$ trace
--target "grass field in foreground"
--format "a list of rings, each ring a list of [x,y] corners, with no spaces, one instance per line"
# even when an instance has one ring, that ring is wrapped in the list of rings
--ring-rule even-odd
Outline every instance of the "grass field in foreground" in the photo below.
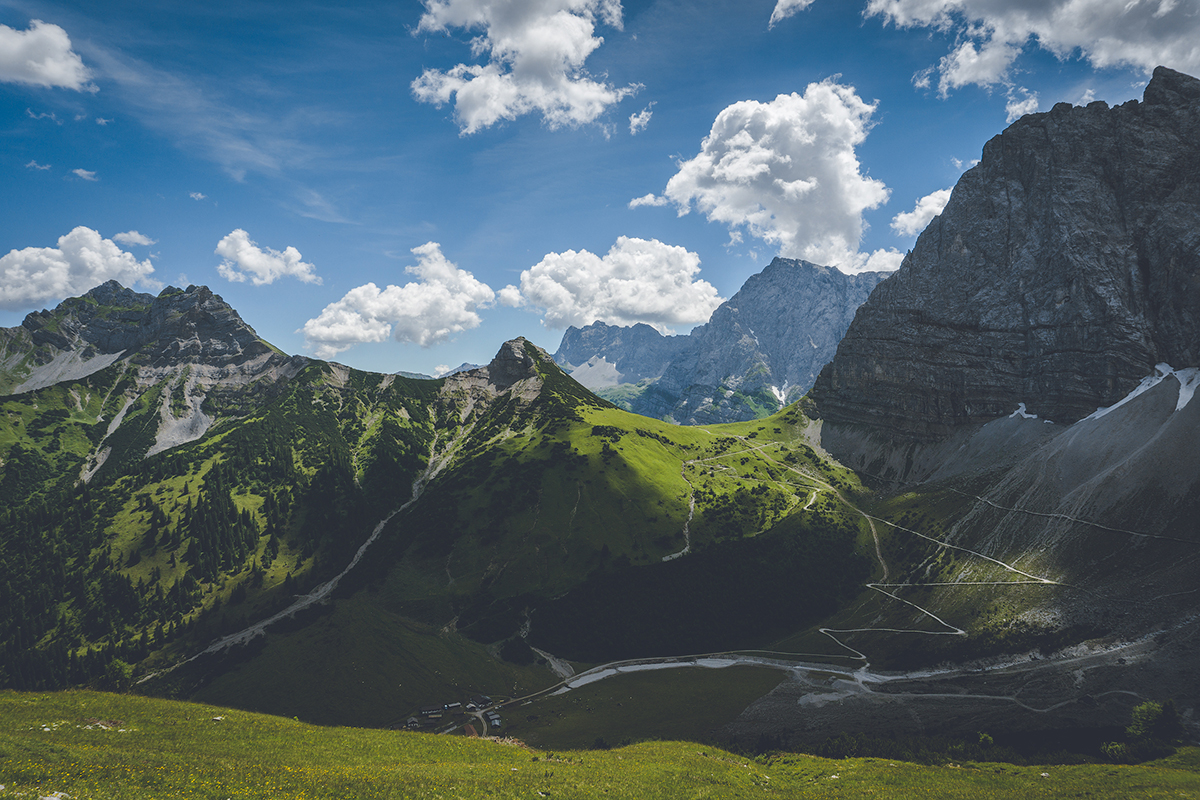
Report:
[[[648,743],[609,751],[554,754],[483,740],[375,730],[315,727],[288,719],[156,699],[83,692],[36,694],[0,693],[0,798],[35,797],[63,791],[74,799],[157,798],[557,798],[863,798],[935,797],[940,798],[1175,798],[1200,796],[1200,757],[1193,747],[1161,763],[1137,766],[1096,765],[1037,767],[967,763],[943,768],[874,759],[829,760],[795,754],[757,762],[710,747],[685,743]]]
[[[634,739],[676,739],[705,741],[711,731],[731,721],[753,701],[772,690],[785,678],[783,671],[757,667],[730,667],[721,669],[677,668],[628,673],[589,684],[565,694],[542,698],[529,705],[508,707],[505,714],[511,721],[505,731],[532,746],[556,750],[592,748],[599,738],[609,745],[619,744],[635,731]]]

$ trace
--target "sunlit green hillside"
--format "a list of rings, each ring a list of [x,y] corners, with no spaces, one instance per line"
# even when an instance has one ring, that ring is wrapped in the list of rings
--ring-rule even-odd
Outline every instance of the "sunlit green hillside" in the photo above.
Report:
[[[966,762],[934,767],[879,759],[832,760],[796,755],[751,759],[711,747],[688,743],[650,742],[607,751],[557,752],[530,749],[514,742],[363,729],[313,727],[293,720],[207,706],[86,692],[35,694],[0,692],[0,798],[64,796],[94,800],[144,798],[588,798],[891,798],[910,797],[1019,799],[1077,797],[1176,798],[1200,795],[1200,751],[1189,747],[1168,760],[1137,766],[1084,765],[1019,767],[1005,764]]]

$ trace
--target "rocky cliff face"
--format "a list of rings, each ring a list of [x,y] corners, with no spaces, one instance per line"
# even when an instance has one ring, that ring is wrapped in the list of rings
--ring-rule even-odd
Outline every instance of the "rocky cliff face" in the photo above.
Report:
[[[1050,112],[1025,116],[986,144],[980,163],[962,176],[941,216],[928,226],[900,269],[864,303],[812,392],[826,421],[858,425],[904,439],[932,441],[959,429],[1010,414],[1023,402],[1028,413],[1057,422],[1074,422],[1128,394],[1161,361],[1178,368],[1200,365],[1200,81],[1160,66],[1142,99],[1111,108],[1099,101],[1082,108],[1059,103]]]
[[[139,368],[169,370],[185,363],[197,363],[211,369],[231,369],[256,361],[287,360],[257,335],[224,300],[204,286],[190,286],[185,290],[169,287],[156,297],[126,288],[111,280],[78,297],[65,300],[54,309],[32,312],[18,328],[0,329],[0,344],[3,348],[1,391],[20,392],[41,388],[62,380],[80,378],[121,360]]]
[[[742,288],[715,311],[709,322],[692,331],[682,352],[670,361],[659,380],[634,402],[632,410],[651,416],[671,419],[684,424],[707,424],[749,419],[773,412],[807,392],[822,366],[830,359],[859,306],[887,274],[878,272],[848,275],[836,269],[791,259],[777,258],[761,272],[749,278]]]
[[[582,328],[569,327],[553,357],[556,363],[568,370],[581,383],[592,390],[622,384],[631,384],[648,379],[658,379],[674,357],[688,346],[688,337],[664,336],[649,325],[615,326],[598,321]]]

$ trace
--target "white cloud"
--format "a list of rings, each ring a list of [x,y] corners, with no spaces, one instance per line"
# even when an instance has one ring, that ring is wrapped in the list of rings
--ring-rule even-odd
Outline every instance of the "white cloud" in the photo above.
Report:
[[[390,285],[381,290],[373,282],[351,289],[343,298],[325,307],[319,316],[306,322],[302,329],[307,344],[321,358],[330,358],[357,343],[386,341],[391,335],[398,341],[416,343],[423,347],[434,345],[460,332],[478,327],[482,321],[476,310],[491,304],[496,297],[492,289],[446,259],[437,243],[429,242],[412,250],[418,257],[418,264],[405,269],[421,279],[401,286]]]
[[[99,180],[96,176],[96,172],[87,170],[80,168],[72,170],[73,174],[86,181],[92,182],[96,182]]]
[[[206,199],[208,195],[198,192],[190,192],[189,195],[192,199],[199,201]]]
[[[651,102],[646,108],[639,112],[630,115],[629,120],[630,134],[635,135],[647,127],[652,116],[652,107],[655,102]]]
[[[114,279],[128,286],[137,281],[152,287],[158,283],[149,278],[154,269],[149,260],[139,261],[130,253],[124,251],[111,240],[105,239],[95,230],[81,226],[59,238],[56,248],[44,247],[28,247],[21,250],[13,250],[0,258],[0,309],[19,310],[80,294],[106,281]]]
[[[515,308],[524,305],[526,299],[522,296],[518,287],[510,284],[506,286],[497,292],[498,299],[501,305]]]
[[[570,325],[583,326],[599,320],[614,324],[647,323],[666,333],[672,325],[692,325],[706,321],[723,300],[711,284],[697,278],[701,263],[698,254],[657,241],[621,236],[603,258],[584,250],[547,254],[540,263],[521,273],[520,288],[526,302],[544,310],[543,324],[550,329],[561,329]]]
[[[36,160],[32,160],[25,165],[27,169],[28,168],[39,170],[47,170],[51,169],[51,165],[43,165],[39,164]]]
[[[655,207],[665,206],[670,204],[670,200],[664,197],[658,196],[652,193],[649,193],[644,196],[632,199],[627,206],[631,209],[644,206]]]
[[[151,239],[135,230],[119,233],[113,236],[114,240],[123,244],[131,246],[137,245],[142,246],[149,246],[157,243],[157,240]]]
[[[95,87],[89,83],[92,76],[80,57],[73,51],[69,37],[62,27],[33,19],[28,30],[20,31],[0,24],[0,82],[15,83],[49,88],[58,87],[83,91],[95,91]]]
[[[1037,92],[1030,92],[1022,87],[1009,90],[1006,106],[1007,122],[1011,123],[1024,115],[1036,112],[1040,106]]]
[[[267,285],[282,277],[291,276],[303,282],[320,284],[323,280],[316,275],[314,265],[303,261],[300,252],[294,247],[288,246],[282,252],[269,248],[260,248],[243,229],[236,229],[219,241],[214,252],[225,260],[216,268],[221,276],[232,282],[245,282],[248,276],[254,285]]]
[[[1160,64],[1194,74],[1200,67],[1200,18],[1193,3],[1179,3],[1175,0],[1043,0],[1039,2],[1014,2],[1010,0],[867,0],[866,16],[877,16],[900,27],[924,27],[955,35],[958,44],[938,65],[941,92],[971,83],[983,86],[1009,82],[1009,68],[1030,40],[1063,60],[1078,53],[1096,68],[1127,66],[1147,71]]]
[[[97,117],[95,120],[96,123],[101,126],[106,126],[114,120],[112,119],[108,119]]]
[[[533,2],[514,0],[424,0],[426,8],[416,32],[447,33],[453,28],[483,31],[471,43],[473,56],[487,56],[487,63],[480,65],[460,64],[446,71],[428,69],[410,85],[416,99],[441,106],[453,100],[456,118],[464,135],[528,113],[540,113],[550,128],[593,122],[606,109],[637,90],[637,86],[618,88],[602,80],[595,80],[584,70],[584,62],[604,41],[594,33],[597,19],[620,30],[622,24],[620,0],[540,0]]]
[[[777,0],[769,21],[769,28],[773,28],[776,23],[792,16],[810,6],[814,0]]]
[[[951,195],[952,189],[949,188],[935,191],[917,200],[914,209],[909,212],[901,212],[894,217],[891,223],[891,227],[897,235],[910,237],[915,236],[922,232],[932,219],[941,214]]]
[[[26,108],[26,115],[35,120],[48,119],[61,126],[63,124],[62,121],[58,119],[55,113],[47,112],[34,113],[31,108]]]
[[[953,51],[941,59],[938,69],[940,73],[939,94],[943,97],[948,96],[949,90],[972,84],[986,86],[999,82],[1007,75],[1008,68],[1020,52],[1020,47],[992,38],[977,48],[973,41],[964,41]]]
[[[696,157],[682,162],[662,194],[676,205],[681,217],[694,207],[712,221],[725,223],[735,235],[738,227],[778,249],[783,256],[800,258],[852,272],[863,269],[868,256],[857,251],[864,227],[863,212],[886,202],[890,193],[883,182],[863,175],[855,149],[866,137],[875,105],[861,100],[853,88],[828,80],[808,85],[804,94],[780,95],[770,102],[740,101],[719,112]],[[634,201],[631,205],[657,205],[651,195]]]
[[[888,249],[879,249],[868,255],[860,256],[856,263],[857,271],[861,272],[868,271],[881,271],[888,272],[898,270],[905,255],[893,247]]]

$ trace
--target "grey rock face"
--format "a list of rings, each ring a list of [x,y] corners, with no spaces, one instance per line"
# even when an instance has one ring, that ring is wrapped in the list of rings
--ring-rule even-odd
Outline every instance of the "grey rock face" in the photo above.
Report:
[[[200,363],[215,369],[238,367],[266,356],[257,369],[266,369],[288,357],[273,352],[224,300],[204,286],[190,286],[185,290],[169,287],[157,296],[132,291],[111,280],[78,297],[65,300],[54,309],[30,313],[19,327],[0,330],[0,391],[21,391],[44,386],[62,379],[75,379],[112,364],[118,358],[143,369],[168,369],[186,363]]]
[[[158,297],[135,292],[110,280],[82,296],[65,301],[52,311],[30,313],[22,324],[36,344],[48,344],[62,350],[75,347],[90,348],[104,354],[122,351],[139,351],[137,361],[152,366],[164,366],[181,360],[203,360],[210,363],[248,360],[271,350],[225,301],[204,286],[189,286],[186,291],[168,286]]]
[[[777,258],[761,272],[749,278],[740,290],[716,310],[709,322],[690,333],[685,350],[672,359],[659,380],[634,402],[634,410],[649,416],[672,419],[683,424],[705,424],[750,419],[772,412],[802,396],[811,386],[822,366],[830,359],[859,306],[887,273],[876,272],[848,275],[836,269],[797,260]]]
[[[1161,361],[1177,367],[1200,366],[1200,81],[1159,66],[1141,101],[1111,108],[1099,101],[1082,108],[1060,103],[1049,112],[1025,116],[986,144],[981,162],[962,176],[941,216],[930,223],[899,270],[864,303],[812,393],[826,420],[859,425],[905,438],[931,441],[957,429],[1006,415],[1025,402],[1028,412],[1056,422],[1073,422],[1124,397]]]
[[[619,383],[636,383],[642,380],[659,378],[672,358],[688,347],[687,337],[664,336],[650,326],[642,323],[631,326],[615,326],[598,321],[582,328],[568,327],[553,359],[564,369],[581,372],[577,377],[584,385],[594,389]],[[602,360],[613,366],[610,379],[589,380],[585,374],[590,371],[579,369],[590,363],[594,368],[597,360]]]

